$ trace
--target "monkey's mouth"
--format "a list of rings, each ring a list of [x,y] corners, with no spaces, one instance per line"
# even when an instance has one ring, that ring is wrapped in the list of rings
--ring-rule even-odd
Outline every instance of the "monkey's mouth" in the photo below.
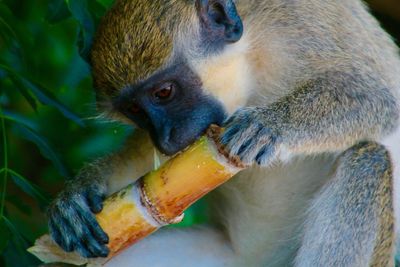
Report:
[[[187,126],[177,127],[173,127],[163,130],[159,135],[156,131],[152,131],[151,136],[154,144],[160,152],[168,156],[173,155],[183,150],[198,140],[201,136],[205,134],[208,128],[212,125],[216,125],[221,126],[225,118],[225,112],[223,116],[219,116],[214,120],[209,121],[211,122],[205,122],[199,123],[194,125],[191,119]]]
[[[205,132],[207,128],[206,128],[201,131],[192,132],[196,129],[183,130],[179,130],[175,128],[171,128],[168,134],[164,135],[164,137],[152,136],[152,139],[154,144],[160,152],[168,156],[171,156],[183,150],[190,145],[196,141]],[[186,136],[183,136],[182,133],[185,133]]]

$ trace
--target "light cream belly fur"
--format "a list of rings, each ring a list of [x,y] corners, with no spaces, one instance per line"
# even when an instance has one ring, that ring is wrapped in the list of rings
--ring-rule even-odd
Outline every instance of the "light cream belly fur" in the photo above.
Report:
[[[223,186],[212,196],[213,206],[218,221],[222,221],[227,231],[235,252],[239,258],[243,259],[242,266],[257,266],[261,262],[268,263],[268,266],[285,266],[290,263],[298,246],[298,240],[301,234],[299,230],[304,220],[306,210],[316,191],[330,178],[335,160],[335,155],[323,155],[325,156],[295,158],[285,165],[279,165],[269,168],[254,168],[244,171]]]

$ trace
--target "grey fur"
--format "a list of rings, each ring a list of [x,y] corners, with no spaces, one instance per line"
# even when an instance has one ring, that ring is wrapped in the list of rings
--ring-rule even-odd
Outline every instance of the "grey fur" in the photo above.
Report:
[[[204,238],[200,247],[208,246],[205,262],[217,267],[219,262],[229,262],[229,266],[292,266],[293,262],[299,266],[391,266],[394,239],[393,220],[393,188],[390,161],[387,151],[376,143],[399,127],[400,63],[397,48],[360,0],[236,0],[237,8],[242,17],[245,30],[243,40],[216,55],[200,59],[195,46],[197,21],[188,4],[194,1],[172,1],[181,13],[168,19],[183,20],[175,25],[185,25],[185,32],[174,32],[174,41],[161,30],[158,41],[174,46],[172,57],[152,51],[146,60],[153,63],[151,70],[175,63],[175,55],[184,56],[193,71],[203,78],[204,89],[224,103],[228,110],[237,110],[225,123],[226,129],[221,139],[231,154],[240,156],[245,163],[263,165],[251,167],[220,188],[224,197],[216,202],[221,209],[218,224],[224,225],[229,242],[215,244]],[[77,250],[84,255],[97,255],[104,243],[95,223],[89,226],[81,217],[91,209],[100,210],[98,197],[104,194],[107,180],[109,193],[151,169],[151,157],[154,147],[145,139],[135,137],[126,145],[129,149],[110,157],[109,162],[96,163],[80,174],[55,201],[49,209],[50,227],[53,237],[67,250]],[[142,20],[142,12],[124,13],[124,3],[137,3],[149,9],[145,1],[133,0],[126,2],[121,0],[110,21],[124,19],[121,23],[105,23],[92,59],[96,66],[95,77],[98,85],[108,85],[116,79],[125,86],[135,79],[105,75],[100,70],[131,70],[134,59],[126,60],[110,53],[108,46],[114,32],[125,33],[125,26]],[[143,262],[154,262],[162,266],[173,266],[166,262],[191,262],[194,252],[190,250],[199,239],[199,231],[188,231],[169,237],[168,230],[143,241],[139,256],[132,252],[133,263],[129,259],[126,266],[147,266]],[[122,88],[114,88],[110,94],[107,86],[99,87],[102,102],[110,101]],[[123,52],[128,55],[137,55],[136,51],[129,41]],[[92,204],[83,195],[90,188],[96,199]],[[149,35],[145,30],[137,40],[148,39]],[[304,215],[302,211],[310,201],[309,213]],[[214,254],[223,255],[227,258],[213,260]],[[220,83],[221,79],[230,86],[227,91]],[[239,63],[241,71],[223,72],[234,69]],[[114,180],[120,176],[126,176],[124,182]],[[154,14],[144,14],[151,22]],[[288,157],[296,158],[293,162],[286,162]],[[290,229],[283,234],[279,227]],[[236,92],[241,99],[232,100]],[[89,241],[87,246],[82,246],[82,240]],[[158,261],[157,253],[165,256]],[[103,54],[111,60],[101,60]],[[335,158],[338,164],[330,166]],[[282,184],[282,178],[291,184]],[[305,181],[296,181],[292,176]],[[195,260],[192,266],[199,266]]]
[[[310,208],[308,217],[305,224],[305,231],[301,246],[296,258],[296,267],[321,266],[339,266],[343,267],[368,266],[393,266],[394,226],[392,194],[392,168],[388,152],[383,146],[370,142],[363,142],[347,150],[339,157],[336,171],[333,178],[326,184],[315,198]],[[384,236],[379,234],[385,232]]]

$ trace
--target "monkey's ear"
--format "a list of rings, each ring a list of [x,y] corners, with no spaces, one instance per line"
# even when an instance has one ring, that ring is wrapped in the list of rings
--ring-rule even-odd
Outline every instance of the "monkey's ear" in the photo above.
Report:
[[[217,38],[221,38],[226,42],[230,43],[237,42],[241,38],[243,31],[243,25],[240,17],[237,12],[235,5],[232,0],[196,0],[196,7],[203,29],[211,37]]]

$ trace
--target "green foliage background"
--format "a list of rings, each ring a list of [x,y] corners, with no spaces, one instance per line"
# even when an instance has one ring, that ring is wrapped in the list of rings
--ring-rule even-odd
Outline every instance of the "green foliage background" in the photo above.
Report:
[[[90,69],[85,61],[96,24],[112,1],[106,0],[54,0],[16,1],[0,1],[0,89],[2,144],[1,149],[2,165],[1,169],[0,228],[0,251],[2,255],[2,264],[6,266],[35,266],[39,263],[25,251],[39,235],[46,232],[46,221],[43,214],[44,208],[52,196],[63,187],[64,180],[72,176],[84,162],[109,152],[120,144],[128,130],[118,125],[99,123],[91,118],[95,115],[94,98],[91,88]]]
[[[95,101],[91,84],[90,69],[86,60],[96,26],[100,18],[114,0],[0,0],[0,167],[0,266],[36,266],[40,263],[25,251],[37,237],[46,232],[46,221],[43,212],[50,199],[62,188],[65,180],[70,178],[86,162],[117,149],[131,129],[118,124],[95,120]],[[187,212],[183,226],[204,221],[204,206],[200,204]],[[396,19],[380,15],[385,24],[396,35],[400,25]]]

